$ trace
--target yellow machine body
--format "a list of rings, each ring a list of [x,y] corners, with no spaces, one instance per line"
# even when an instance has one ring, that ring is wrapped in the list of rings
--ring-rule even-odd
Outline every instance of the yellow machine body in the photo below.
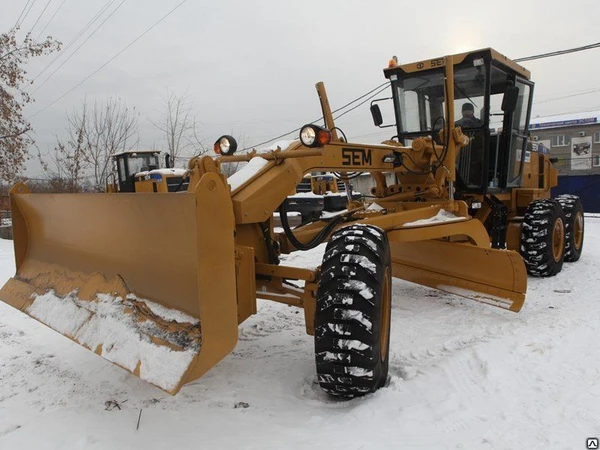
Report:
[[[336,229],[355,223],[374,225],[387,233],[390,243],[393,276],[517,312],[524,303],[528,276],[521,255],[513,249],[494,249],[482,220],[470,213],[468,202],[453,197],[456,155],[469,142],[450,114],[443,131],[445,146],[420,137],[407,146],[391,140],[376,146],[344,142],[337,137],[324,88],[320,82],[317,86],[331,142],[310,148],[297,141],[286,149],[241,155],[193,158],[185,175],[189,183],[185,192],[167,192],[166,185],[149,179],[136,180],[134,193],[78,194],[33,194],[23,185],[16,185],[11,192],[15,253],[17,272],[0,291],[0,299],[140,377],[174,394],[186,383],[202,375],[235,348],[238,324],[256,312],[257,297],[304,308],[307,333],[314,333],[315,295],[321,271],[281,266],[278,255],[298,250],[285,233],[273,230],[273,215],[305,175],[314,172],[370,172],[375,181],[370,202],[351,201]],[[531,183],[501,197],[514,210],[535,198],[547,196],[556,179],[546,155],[536,155],[524,172]],[[294,229],[295,238],[305,243],[318,236],[328,222],[318,221]],[[228,180],[220,172],[221,162],[249,162]],[[415,174],[416,167],[433,163],[445,147],[445,158],[432,173]],[[130,335],[113,332],[126,325],[139,342],[138,350],[125,352]],[[452,84],[452,56],[435,63],[446,72],[448,86]],[[387,186],[385,173],[395,172],[399,184]],[[401,154],[411,155],[404,166],[395,165],[394,157]],[[292,287],[286,280],[304,280],[303,288]],[[419,70],[426,64],[417,62],[406,69]],[[446,101],[453,102],[453,89],[449,89]],[[313,180],[313,188],[319,190],[319,180]],[[333,191],[337,185],[320,187]]]

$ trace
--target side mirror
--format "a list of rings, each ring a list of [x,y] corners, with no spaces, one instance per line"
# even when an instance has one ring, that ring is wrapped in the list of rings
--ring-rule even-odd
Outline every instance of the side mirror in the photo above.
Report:
[[[372,104],[370,107],[371,114],[373,119],[374,125],[378,127],[382,125],[383,123],[382,114],[378,104]]]
[[[511,85],[506,88],[503,98],[501,108],[503,112],[508,113],[512,113],[516,110],[518,100],[519,92],[519,87]]]
[[[165,168],[171,168],[170,163],[170,154],[167,153],[165,156]]]

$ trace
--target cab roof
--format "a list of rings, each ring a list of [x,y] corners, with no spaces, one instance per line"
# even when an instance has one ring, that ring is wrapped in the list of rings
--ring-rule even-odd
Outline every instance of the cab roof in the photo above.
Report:
[[[475,58],[479,56],[493,61],[515,73],[529,80],[531,76],[530,71],[502,54],[491,48],[485,48],[476,50],[425,60],[419,61],[412,63],[398,65],[394,67],[383,69],[387,79],[393,73],[400,71],[407,73],[423,71],[445,67],[447,57],[451,55],[455,65],[461,63],[469,57]]]
[[[160,155],[160,151],[156,150],[130,150],[128,151],[122,152],[114,154],[113,157],[116,157],[124,155],[141,154],[155,154]]]

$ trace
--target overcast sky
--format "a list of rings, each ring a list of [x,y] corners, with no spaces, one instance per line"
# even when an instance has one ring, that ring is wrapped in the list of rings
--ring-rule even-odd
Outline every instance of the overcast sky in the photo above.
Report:
[[[66,114],[86,99],[91,102],[117,96],[140,112],[140,147],[164,147],[164,141],[150,120],[158,120],[164,108],[162,102],[167,88],[179,93],[187,90],[202,138],[209,144],[226,132],[252,145],[300,126],[321,116],[314,84],[324,81],[333,110],[385,82],[382,71],[391,56],[396,54],[401,64],[491,46],[511,59],[599,42],[600,14],[599,0],[523,0],[454,2],[450,1],[351,0],[253,1],[219,0],[211,2],[188,0],[142,38],[87,81],[53,105],[47,107],[118,53],[177,5],[182,0],[31,0],[33,5],[21,27],[27,31],[39,20],[32,33],[35,37],[41,30],[68,45],[98,11],[109,5],[102,17],[33,83],[32,91],[47,78],[111,12],[115,11],[86,43],[34,95],[36,102],[25,109],[40,149],[45,152],[65,129]],[[574,54],[524,63],[535,82],[534,117],[600,108],[600,48]],[[367,104],[341,118],[338,123],[351,141],[379,142],[395,133],[373,127]],[[28,0],[0,0],[0,30],[12,28]],[[34,79],[57,55],[35,59],[28,67],[28,75]],[[572,96],[596,88],[598,92]],[[33,165],[29,175],[36,175]]]

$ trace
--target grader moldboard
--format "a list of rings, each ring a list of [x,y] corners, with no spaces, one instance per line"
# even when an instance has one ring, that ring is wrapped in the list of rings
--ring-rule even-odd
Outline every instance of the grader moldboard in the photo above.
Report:
[[[11,190],[15,253],[17,272],[0,291],[1,299],[123,368],[175,395],[185,383],[197,379],[232,351],[237,342],[238,325],[256,312],[257,297],[304,308],[307,334],[314,335],[317,379],[324,392],[340,397],[355,397],[374,391],[385,384],[388,371],[392,276],[517,312],[524,306],[528,274],[547,276],[558,274],[564,261],[577,261],[582,251],[584,226],[581,200],[570,195],[550,200],[550,190],[558,180],[549,155],[529,150],[528,129],[533,87],[528,71],[490,48],[404,65],[391,64],[383,71],[391,84],[395,137],[378,145],[354,144],[339,136],[322,83],[316,84],[326,126],[305,125],[298,140],[284,150],[235,155],[235,140],[225,135],[214,144],[221,156],[194,158],[179,183],[187,182],[187,190],[165,188],[167,176],[152,170],[134,179],[135,192],[115,192],[115,185],[104,194],[32,194],[22,183]],[[286,197],[307,172],[334,171],[346,182],[357,172],[368,172],[374,177],[373,202],[349,200],[347,209],[334,216],[291,229],[287,220]],[[316,271],[280,265],[279,255],[316,247],[328,241],[321,266]],[[221,163],[247,161],[247,166],[227,179],[220,170]],[[467,101],[478,117],[455,123],[455,115]],[[384,127],[378,99],[370,106],[376,126]],[[284,232],[274,232],[273,215],[279,209]],[[394,173],[396,183],[388,185],[384,173]]]

